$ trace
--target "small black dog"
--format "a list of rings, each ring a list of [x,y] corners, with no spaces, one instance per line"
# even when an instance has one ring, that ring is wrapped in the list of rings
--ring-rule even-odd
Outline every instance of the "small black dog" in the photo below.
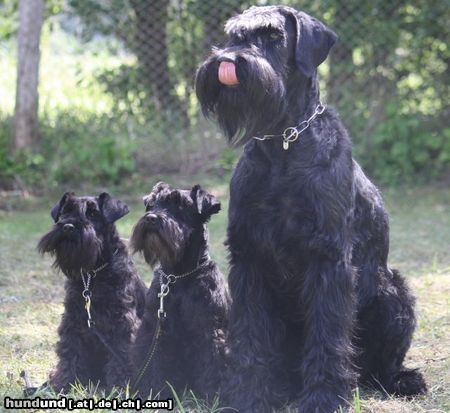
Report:
[[[233,358],[229,379],[223,392],[228,396],[228,403],[242,412],[266,412],[294,397],[299,398],[298,406],[301,413],[331,413],[349,400],[359,372],[361,382],[375,384],[390,393],[409,396],[426,392],[426,386],[420,373],[402,366],[415,327],[414,300],[401,274],[388,267],[389,235],[388,218],[380,193],[352,158],[350,139],[337,113],[321,104],[317,68],[326,58],[336,39],[335,33],[315,18],[286,6],[254,7],[230,19],[224,28],[229,39],[224,47],[215,49],[197,72],[196,89],[204,114],[216,118],[229,140],[246,145],[231,180],[228,237],[230,264],[229,286],[233,303],[230,319],[230,352]]]
[[[225,367],[225,348],[229,302],[223,277],[209,255],[206,223],[211,215],[220,212],[220,202],[196,185],[191,191],[173,189],[164,183],[158,183],[144,200],[146,212],[136,225],[131,238],[131,244],[134,251],[142,251],[147,262],[152,266],[160,263],[147,294],[144,318],[132,350],[132,360],[135,374],[133,390],[138,390],[141,397],[147,397],[152,389],[153,396],[159,393],[161,399],[171,395],[166,383],[170,383],[178,394],[188,388],[201,397],[213,397],[219,390],[221,374]]]
[[[42,253],[49,253],[55,256],[55,266],[66,275],[64,313],[58,331],[60,339],[57,345],[58,363],[55,370],[50,373],[49,384],[57,391],[68,391],[77,380],[85,386],[90,382],[97,383],[108,389],[126,384],[130,377],[129,349],[140,323],[144,308],[145,296],[145,286],[139,278],[129,257],[126,248],[120,239],[115,227],[114,222],[128,213],[128,206],[104,192],[97,197],[77,197],[68,191],[50,213],[55,222],[54,227],[39,241],[38,250]]]

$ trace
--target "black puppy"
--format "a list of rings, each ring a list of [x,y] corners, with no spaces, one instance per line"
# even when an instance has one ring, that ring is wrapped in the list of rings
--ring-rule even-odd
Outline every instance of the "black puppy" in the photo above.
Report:
[[[134,370],[134,390],[138,390],[141,397],[147,397],[152,389],[152,395],[159,394],[163,399],[171,394],[166,383],[170,383],[178,394],[189,388],[199,397],[213,397],[219,390],[219,382],[225,366],[225,344],[229,303],[223,277],[209,255],[206,223],[211,215],[220,212],[220,202],[197,185],[190,190],[177,190],[164,183],[158,183],[144,200],[146,212],[136,225],[131,238],[132,249],[142,251],[147,262],[152,266],[159,263],[147,296],[144,318],[132,350],[132,359]]]
[[[205,114],[216,118],[229,140],[246,145],[231,180],[228,237],[231,265],[229,284],[233,302],[230,325],[231,353],[234,359],[226,389],[229,404],[243,412],[268,412],[272,405],[285,403],[290,397],[299,396],[299,410],[304,413],[321,412],[330,413],[350,399],[359,372],[361,382],[375,384],[394,394],[409,395],[425,393],[426,387],[420,372],[404,368],[403,363],[415,327],[414,300],[400,274],[388,267],[389,234],[388,217],[379,192],[352,158],[350,139],[336,112],[320,103],[317,68],[326,58],[337,36],[322,23],[309,15],[284,6],[253,7],[228,21],[224,27],[229,39],[224,48],[215,49],[198,70],[196,82],[197,94]]]
[[[64,313],[58,330],[59,340],[57,347],[58,364],[50,375],[49,384],[57,391],[68,391],[77,380],[86,386],[89,382],[98,383],[108,389],[126,384],[130,377],[129,347],[133,340],[143,314],[145,298],[145,286],[139,278],[129,257],[125,246],[121,241],[115,227],[114,222],[128,213],[128,207],[119,200],[111,198],[109,194],[103,193],[96,197],[77,197],[68,191],[50,212],[55,224],[51,231],[41,238],[37,249],[42,253],[49,253],[55,256],[55,266],[66,275],[65,290]]]

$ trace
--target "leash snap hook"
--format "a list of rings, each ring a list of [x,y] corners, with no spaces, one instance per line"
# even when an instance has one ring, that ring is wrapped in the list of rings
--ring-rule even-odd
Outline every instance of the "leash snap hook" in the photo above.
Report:
[[[160,309],[158,311],[158,319],[165,319],[167,314],[166,313],[164,310]]]
[[[166,313],[164,310],[164,297],[168,296],[169,290],[169,283],[165,284],[161,284],[161,288],[159,294],[158,292],[158,297],[160,300],[160,305],[157,313],[158,317],[158,319],[165,318],[166,318]]]
[[[85,296],[85,308],[87,315],[87,320],[88,328],[91,328],[94,323],[92,319],[90,310],[91,306],[91,301],[90,294],[89,294]],[[84,297],[84,293],[83,291],[83,295]]]

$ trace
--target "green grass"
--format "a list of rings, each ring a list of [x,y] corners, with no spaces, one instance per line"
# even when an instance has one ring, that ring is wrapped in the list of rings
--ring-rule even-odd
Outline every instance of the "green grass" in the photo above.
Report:
[[[386,397],[380,393],[362,390],[354,396],[354,413],[365,412],[397,413],[404,412],[450,412],[450,338],[449,334],[450,312],[450,189],[421,188],[385,191],[386,203],[391,216],[391,263],[405,274],[417,297],[418,329],[406,361],[407,366],[420,368],[424,373],[430,390],[428,396],[410,401]],[[56,330],[62,312],[63,276],[51,268],[51,258],[39,256],[35,249],[38,238],[52,225],[48,210],[57,199],[26,201],[18,210],[0,211],[0,254],[1,258],[0,275],[0,404],[5,396],[20,397],[22,384],[18,374],[25,368],[37,385],[45,380],[50,369],[55,363],[54,345],[57,339]],[[212,256],[216,259],[223,273],[227,273],[226,251],[224,246],[228,192],[227,185],[208,181],[204,185],[217,194],[222,201],[223,211],[212,218],[209,225]],[[139,201],[141,193],[127,195],[132,211],[117,224],[123,238],[129,237],[131,229],[143,210]],[[177,411],[218,411],[217,406],[207,409],[192,394],[178,395],[180,402]],[[151,270],[136,256],[136,262],[141,275],[147,284],[151,281]],[[73,397],[82,398],[94,391],[78,388],[73,389]],[[184,186],[194,183],[185,181]]]

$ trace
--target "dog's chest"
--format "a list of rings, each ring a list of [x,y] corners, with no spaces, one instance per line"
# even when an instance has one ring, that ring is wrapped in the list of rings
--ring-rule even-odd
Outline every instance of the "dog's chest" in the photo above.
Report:
[[[237,176],[231,188],[230,217],[230,230],[239,231],[241,237],[245,237],[252,247],[258,249],[265,253],[270,252],[285,254],[293,249],[297,250],[306,239],[311,236],[314,230],[315,211],[304,188],[301,177],[293,178],[293,172],[285,168],[261,168],[250,171],[244,166],[249,173],[240,176],[240,170],[236,171]]]

